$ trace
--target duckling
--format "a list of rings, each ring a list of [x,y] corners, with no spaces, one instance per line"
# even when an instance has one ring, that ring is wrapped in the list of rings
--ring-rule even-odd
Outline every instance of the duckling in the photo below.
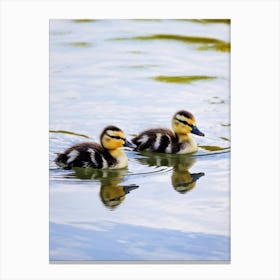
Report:
[[[99,169],[114,169],[125,168],[128,164],[128,160],[126,155],[120,148],[124,146],[129,147],[136,147],[126,139],[124,134],[122,130],[115,126],[107,126],[102,132],[100,136],[100,141],[101,145],[97,143],[93,142],[86,142],[77,144],[67,149],[62,153],[58,155],[55,161],[57,165],[66,169],[70,169],[73,167],[96,168]]]
[[[189,132],[201,136],[205,135],[197,128],[194,116],[189,112],[184,110],[180,110],[173,115],[172,121],[172,125],[173,131],[166,128],[162,128],[150,129],[142,132],[131,140],[137,146],[135,150],[142,151],[146,151],[162,153],[183,154],[192,153],[197,151],[197,145],[195,141],[190,137]]]

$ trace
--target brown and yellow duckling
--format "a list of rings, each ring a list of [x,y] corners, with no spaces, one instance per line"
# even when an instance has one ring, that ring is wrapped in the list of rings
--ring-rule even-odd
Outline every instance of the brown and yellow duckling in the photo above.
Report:
[[[103,131],[100,136],[100,144],[93,142],[86,142],[77,144],[67,149],[62,153],[58,155],[55,161],[57,165],[66,169],[70,169],[73,167],[93,168],[102,169],[114,169],[125,168],[128,164],[128,160],[126,155],[120,148],[124,146],[129,147],[134,147],[133,144],[126,140],[125,135],[122,130],[115,126],[107,126]]]
[[[137,146],[136,150],[141,151],[146,151],[162,153],[183,154],[192,153],[197,151],[197,145],[195,141],[191,138],[190,133],[192,133],[201,136],[205,135],[197,128],[194,116],[189,112],[184,110],[180,110],[173,115],[172,121],[172,125],[173,131],[169,129],[165,128],[159,128],[146,130],[142,132],[131,140]]]

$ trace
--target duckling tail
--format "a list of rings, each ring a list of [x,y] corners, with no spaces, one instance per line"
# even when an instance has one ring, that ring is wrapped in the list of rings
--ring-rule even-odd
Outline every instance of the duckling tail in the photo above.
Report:
[[[63,153],[58,153],[57,158],[56,156],[55,162],[59,167],[63,167],[64,168],[67,164],[66,165],[67,160],[67,156]]]

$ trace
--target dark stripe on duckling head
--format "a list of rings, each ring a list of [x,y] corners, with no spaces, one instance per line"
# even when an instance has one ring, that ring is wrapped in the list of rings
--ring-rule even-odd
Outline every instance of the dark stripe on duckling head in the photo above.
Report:
[[[117,131],[123,131],[121,129],[115,126],[111,125],[106,127],[105,127],[103,131],[104,132],[108,130]]]
[[[177,115],[181,115],[187,118],[192,119],[194,120],[194,116],[189,112],[184,110],[182,110],[178,111],[175,115],[176,116]]]
[[[100,143],[102,143],[102,139],[104,135],[105,134],[111,137],[112,136],[107,134],[109,133],[105,133],[110,130],[113,131],[118,131],[122,132],[123,131],[119,128],[115,126],[111,125],[106,127],[105,127],[100,135]]]
[[[191,128],[194,126],[186,121],[181,120],[175,117],[175,121],[176,120],[182,123],[191,127]]]
[[[120,140],[121,138],[124,142],[126,139],[124,138],[119,136],[111,135],[106,132],[105,134],[111,138],[118,139]]]
[[[201,136],[205,136],[203,132],[202,132],[194,125],[190,124],[186,121],[185,121],[175,118],[176,121],[177,119],[177,121],[189,126],[189,127],[193,128],[192,129],[191,133]]]

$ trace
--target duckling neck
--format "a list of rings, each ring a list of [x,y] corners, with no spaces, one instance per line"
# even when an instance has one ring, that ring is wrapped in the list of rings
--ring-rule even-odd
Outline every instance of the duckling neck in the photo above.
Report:
[[[187,142],[191,139],[192,139],[189,134],[180,134],[176,133],[177,137],[180,143],[181,142]]]
[[[116,159],[117,160],[117,164],[113,167],[116,168],[122,168],[127,167],[128,163],[128,161],[127,157],[123,151],[124,150],[118,149],[114,149],[112,150],[108,150],[108,151],[112,157]]]
[[[178,151],[179,155],[181,152],[182,154],[187,153],[191,153],[197,151],[197,145],[196,143],[189,134],[177,134],[178,140],[178,141],[181,145],[181,148],[179,152]]]

